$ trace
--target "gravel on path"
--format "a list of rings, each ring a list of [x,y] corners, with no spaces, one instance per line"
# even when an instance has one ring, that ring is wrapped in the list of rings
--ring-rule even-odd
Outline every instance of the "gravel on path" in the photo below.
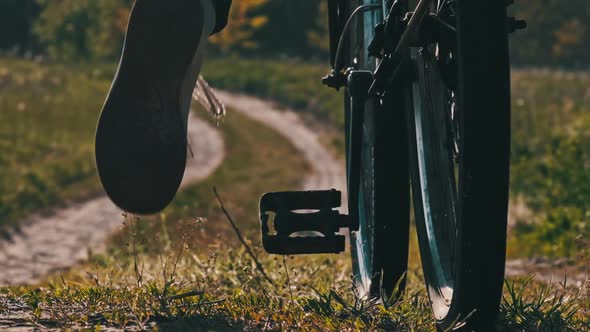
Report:
[[[342,202],[346,202],[346,179],[344,162],[334,157],[320,142],[318,133],[309,128],[296,112],[279,106],[271,101],[266,101],[247,95],[222,91],[216,91],[216,93],[224,103],[234,110],[241,112],[252,118],[265,124],[276,130],[288,139],[303,155],[312,167],[312,171],[304,180],[302,189],[306,190],[334,188],[343,192]],[[538,264],[539,258],[517,259],[508,260],[506,264],[506,277],[536,275],[535,279],[544,282],[562,282],[567,275],[569,285],[579,286],[584,284],[589,276],[586,268],[582,269],[577,264],[564,264],[564,260],[556,260],[544,259],[542,264]],[[517,220],[530,218],[532,213],[521,199],[514,199],[510,204],[508,222],[510,231]],[[341,213],[347,213],[347,207],[341,207]]]
[[[66,268],[88,257],[90,251],[98,251],[111,234],[121,226],[122,219],[120,211],[104,196],[83,203],[75,204],[65,209],[55,211],[50,217],[35,215],[22,222],[22,231],[14,235],[10,241],[0,239],[0,285],[34,284],[52,271]],[[305,190],[324,189],[336,189],[343,192],[342,202],[346,202],[346,180],[344,162],[331,154],[320,142],[318,133],[308,127],[296,112],[279,107],[274,103],[250,96],[222,91],[215,91],[221,101],[233,110],[238,111],[272,128],[287,138],[302,154],[313,169],[303,177],[301,189]],[[192,114],[189,120],[189,135],[194,156],[189,160],[183,181],[183,185],[204,179],[208,176],[222,163],[224,155],[223,140],[218,131]],[[529,260],[517,259],[507,261],[506,276],[518,276],[536,274],[539,281],[562,281],[567,271],[568,280],[574,285],[583,283],[588,276],[576,269],[574,274],[559,261],[548,260],[539,266]],[[509,217],[511,226],[517,218],[527,215],[519,204],[511,203]],[[345,206],[339,210],[343,213],[348,213]]]
[[[288,139],[295,148],[301,152],[303,156],[312,168],[311,172],[303,179],[301,190],[316,190],[337,189],[343,193],[342,202],[346,202],[346,178],[344,161],[339,160],[322,145],[318,133],[307,126],[298,114],[290,109],[279,108],[276,104],[243,94],[231,93],[224,91],[215,91],[220,100],[233,110],[238,111],[272,128]],[[347,213],[347,206],[340,208],[341,213]]]
[[[0,239],[0,285],[11,285],[34,284],[52,272],[67,268],[88,258],[90,253],[100,251],[111,234],[122,226],[122,212],[105,195],[85,202],[73,204],[63,209],[55,210],[50,216],[37,214],[22,221],[20,231],[13,233],[9,240]],[[194,155],[190,154],[181,187],[207,178],[224,160],[224,144],[222,136],[215,128],[191,113],[189,117],[189,133],[190,147]]]

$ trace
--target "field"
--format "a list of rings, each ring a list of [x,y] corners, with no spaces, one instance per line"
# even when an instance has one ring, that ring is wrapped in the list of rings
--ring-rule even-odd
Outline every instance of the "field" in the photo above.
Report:
[[[583,72],[573,72],[527,69],[513,69],[512,78],[512,159],[511,192],[514,201],[522,202],[533,212],[529,219],[519,219],[512,235],[510,255],[515,256],[545,255],[555,257],[577,257],[587,253],[589,245],[582,240],[590,238],[590,229],[587,225],[590,221],[590,74]],[[326,65],[270,60],[217,59],[208,62],[204,75],[213,85],[226,89],[239,91],[278,101],[312,116],[313,121],[331,122],[340,130],[343,125],[342,94],[321,85],[321,78],[330,70]],[[334,145],[336,151],[344,152],[342,140],[339,136],[330,135],[326,140]]]
[[[336,331],[397,330],[432,331],[433,325],[415,246],[411,248],[408,290],[400,303],[376,303],[359,298],[351,284],[349,255],[305,257],[274,257],[261,252],[255,211],[259,195],[266,190],[296,187],[308,167],[283,136],[231,110],[220,127],[226,143],[226,161],[210,178],[181,192],[170,207],[157,216],[142,218],[126,216],[123,228],[107,245],[107,251],[70,270],[59,272],[34,287],[0,288],[0,315],[10,315],[12,321],[28,326],[64,328],[94,328],[98,325],[121,328],[252,330],[332,330]],[[92,142],[95,122],[114,66],[69,67],[0,59],[0,120],[2,220],[4,225],[16,222],[21,216],[72,200],[92,196],[100,190],[94,168]],[[578,257],[584,250],[578,235],[585,234],[590,192],[580,183],[589,184],[588,173],[588,109],[590,78],[586,74],[528,71],[514,71],[513,193],[530,207],[534,220],[520,220],[512,233],[512,256],[545,255]],[[204,76],[215,86],[271,98],[304,112],[309,121],[333,122],[336,131],[341,125],[339,94],[319,86],[319,78],[328,71],[323,66],[281,62],[227,59],[210,61]],[[581,331],[590,329],[590,298],[576,288],[556,283],[549,285],[522,277],[507,280],[497,327],[500,331]],[[214,185],[256,258],[252,259],[237,239],[212,192]],[[14,197],[15,188],[23,188],[27,196]],[[239,81],[231,78],[236,72],[245,74]],[[553,218],[562,222],[555,225],[547,221]],[[569,248],[556,241],[575,244]],[[272,85],[265,82],[272,72]],[[546,249],[547,243],[560,244]]]
[[[589,262],[588,256],[590,233],[588,225],[590,221],[590,74],[583,73],[536,70],[518,70],[513,73],[513,134],[511,186],[513,194],[524,196],[526,202],[536,214],[529,220],[520,220],[515,229],[514,246],[519,242],[528,244],[519,247],[521,255],[532,255],[541,253],[550,256],[563,256],[579,258]]]
[[[68,200],[77,200],[86,198],[100,191],[94,164],[94,130],[101,106],[110,83],[105,77],[111,75],[113,66],[104,66],[85,68],[81,66],[45,65],[20,60],[0,59],[0,159],[0,229],[8,225],[14,225],[21,218],[33,212],[62,204]]]

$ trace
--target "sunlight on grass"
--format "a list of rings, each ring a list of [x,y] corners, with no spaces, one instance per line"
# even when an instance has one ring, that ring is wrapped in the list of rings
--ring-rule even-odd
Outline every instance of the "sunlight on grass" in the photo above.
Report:
[[[242,248],[236,247],[233,238],[219,239],[213,250],[189,246],[184,236],[192,231],[198,232],[202,225],[189,222],[184,224],[185,233],[171,238],[171,246],[156,256],[143,252],[133,252],[131,244],[125,256],[99,255],[83,266],[63,276],[57,276],[40,288],[0,289],[0,315],[16,318],[17,314],[26,323],[60,328],[106,326],[119,328],[194,329],[198,328],[217,329],[361,331],[374,330],[399,330],[432,331],[433,323],[429,302],[418,271],[410,270],[407,291],[399,302],[385,303],[359,297],[351,280],[349,262],[345,255],[281,257],[266,255],[255,245],[261,264],[270,276],[272,283],[264,279]],[[507,281],[497,327],[499,331],[582,331],[590,328],[590,304],[583,288],[572,288],[565,285],[540,285],[529,278]],[[135,240],[133,224],[139,221],[128,215],[125,230],[129,244]],[[148,240],[159,242],[155,237]]]
[[[552,70],[534,70],[512,69],[512,135],[511,192],[513,199],[519,198],[526,207],[530,207],[532,215],[516,220],[517,226],[512,229],[509,256],[528,256],[537,255],[578,257],[588,246],[579,246],[579,238],[590,238],[590,167],[590,74],[583,72],[571,72]],[[337,130],[323,130],[323,140],[333,146],[333,150],[342,156],[344,152],[341,132],[343,125],[343,95],[323,86],[320,79],[329,71],[328,66],[321,64],[310,64],[290,60],[219,58],[208,62],[204,69],[204,75],[216,87],[243,92],[278,101],[304,114],[313,115],[308,121],[312,126],[319,119],[328,120]]]
[[[30,327],[65,328],[92,328],[109,327],[133,329],[298,330],[362,331],[372,330],[433,331],[434,324],[425,288],[413,229],[407,291],[399,302],[380,302],[359,297],[352,283],[350,254],[288,257],[272,256],[262,252],[258,231],[257,206],[260,194],[268,190],[298,189],[301,177],[309,168],[298,153],[281,135],[229,109],[228,118],[219,126],[225,138],[226,161],[210,178],[179,193],[172,204],[159,215],[148,217],[125,216],[121,231],[114,236],[103,253],[91,255],[90,260],[67,271],[58,272],[35,287],[0,288],[0,322]],[[82,197],[98,189],[93,160],[92,138],[95,123],[113,67],[101,66],[90,69],[37,64],[7,59],[0,61],[0,144],[4,152],[0,157],[1,220],[5,223],[39,209],[76,197]],[[515,120],[515,155],[513,190],[526,195],[526,199],[538,215],[546,210],[544,203],[536,207],[534,192],[546,194],[544,168],[567,177],[567,169],[548,162],[553,152],[548,146],[573,146],[564,137],[584,138],[583,126],[589,92],[579,88],[589,80],[585,75],[562,76],[557,72],[522,72],[514,74]],[[319,65],[307,65],[293,72],[293,64],[273,62],[261,65],[251,60],[229,64],[217,59],[218,77],[205,76],[219,86],[269,97],[340,125],[341,95],[319,86],[319,79],[327,69]],[[588,284],[576,285],[545,284],[529,279],[516,278],[507,280],[497,327],[501,331],[582,331],[590,329],[590,302]],[[212,191],[213,186],[217,187],[226,205],[270,280],[263,277],[236,237],[219,208]],[[529,231],[520,224],[521,238],[528,242],[512,244],[520,248],[550,242],[540,235],[532,240],[521,234],[541,234],[537,227]],[[561,204],[565,196],[571,206],[586,192],[570,196],[555,193],[552,203]],[[577,164],[578,151],[563,148],[560,157]],[[583,167],[574,179],[555,178],[563,184],[582,181]],[[562,218],[555,217],[558,225],[578,214],[567,210]],[[568,240],[576,233],[570,229],[558,237]],[[229,74],[245,73],[241,80],[231,80]],[[554,112],[563,112],[563,116],[555,117]]]
[[[21,218],[37,210],[61,204],[67,199],[82,199],[99,191],[99,184],[94,165],[94,131],[99,112],[110,83],[104,76],[111,76],[104,69],[72,67],[57,65],[38,64],[22,60],[0,59],[0,151],[0,227],[17,222]]]

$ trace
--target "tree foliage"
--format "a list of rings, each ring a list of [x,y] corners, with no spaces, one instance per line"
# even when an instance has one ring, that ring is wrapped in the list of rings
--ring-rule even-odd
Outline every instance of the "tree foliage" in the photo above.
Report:
[[[260,8],[260,13],[268,17],[268,23],[253,35],[253,37],[259,45],[260,52],[267,56],[284,55],[309,58],[318,54],[317,48],[310,44],[308,37],[308,32],[317,29],[316,24],[316,19],[318,16],[318,3],[327,0],[272,0]]]
[[[252,37],[256,31],[266,24],[268,20],[266,16],[261,14],[256,14],[256,9],[265,4],[268,0],[240,0],[233,1],[227,26],[224,30],[210,38],[211,43],[215,45],[225,52],[232,50],[249,49],[255,48],[258,44]]]
[[[311,30],[307,32],[308,41],[311,46],[324,53],[328,54],[330,46],[329,40],[328,19],[328,1],[323,1],[319,3],[318,14],[316,18],[316,28]]]
[[[123,39],[130,7],[130,0],[37,0],[43,9],[34,27],[35,32],[46,46],[48,52],[51,57],[63,60],[94,59],[108,59],[119,55]]]
[[[119,55],[130,6],[133,0],[1,0],[0,5],[0,49],[18,47],[48,54],[57,59],[105,59],[112,60]],[[308,58],[325,54],[328,47],[327,28],[327,3],[323,0],[234,0],[228,26],[225,30],[211,38],[212,43],[225,52],[238,52],[269,56],[280,55]],[[528,28],[511,36],[512,62],[519,65],[536,66],[587,67],[590,62],[590,1],[586,0],[520,0],[510,7],[511,14],[527,20]],[[42,42],[39,48],[37,40]]]
[[[34,0],[0,0],[0,49],[8,49],[15,48],[27,50],[36,50],[36,40],[31,30],[32,22],[38,17],[40,8]]]
[[[528,21],[528,28],[515,34],[511,37],[511,45],[513,62],[522,65],[556,65],[565,67],[580,66],[586,67],[590,65],[590,0],[539,0],[529,1],[521,0],[516,2],[513,14]]]

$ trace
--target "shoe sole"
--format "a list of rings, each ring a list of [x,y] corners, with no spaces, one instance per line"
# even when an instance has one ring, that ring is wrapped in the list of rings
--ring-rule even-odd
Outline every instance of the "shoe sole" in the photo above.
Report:
[[[187,150],[187,124],[188,110],[182,112],[182,107],[189,107],[182,90],[195,85],[196,75],[190,76],[203,28],[203,11],[199,0],[137,0],[132,10],[118,70],[102,110],[97,127],[95,153],[100,179],[107,194],[116,205],[126,211],[139,214],[150,214],[160,211],[170,203],[179,188],[185,170]]]

